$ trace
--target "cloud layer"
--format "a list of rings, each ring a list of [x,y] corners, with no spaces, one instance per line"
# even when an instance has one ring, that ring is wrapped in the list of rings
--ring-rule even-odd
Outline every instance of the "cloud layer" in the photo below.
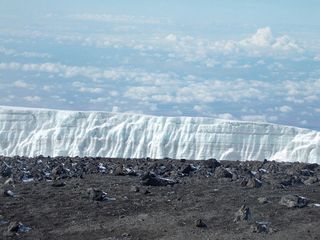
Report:
[[[319,123],[320,85],[320,44],[315,40],[313,44],[293,32],[261,26],[239,27],[209,24],[198,29],[184,26],[171,20],[165,19],[126,15],[88,13],[84,12],[64,15],[49,14],[41,18],[42,25],[24,25],[11,28],[3,26],[0,36],[0,104],[87,110],[126,111],[162,115],[180,115],[203,116],[251,121],[269,121],[279,123],[320,129]]]

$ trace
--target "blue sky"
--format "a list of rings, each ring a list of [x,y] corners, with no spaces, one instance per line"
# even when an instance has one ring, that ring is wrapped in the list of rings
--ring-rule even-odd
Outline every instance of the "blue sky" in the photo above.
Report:
[[[0,105],[53,108],[77,110],[96,110],[140,113],[171,116],[202,116],[254,121],[265,121],[320,130],[320,43],[320,2],[315,0],[303,1],[246,0],[242,1],[186,1],[178,0],[148,1],[144,0],[136,1],[38,1],[30,0],[27,4],[14,0],[0,0]]]

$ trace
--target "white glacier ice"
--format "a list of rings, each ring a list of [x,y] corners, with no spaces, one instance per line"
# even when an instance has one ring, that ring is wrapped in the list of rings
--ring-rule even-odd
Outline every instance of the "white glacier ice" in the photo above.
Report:
[[[60,110],[34,109],[1,106],[0,111],[0,155],[11,156],[18,155],[31,157],[36,155],[53,156],[95,156],[127,158],[141,158],[145,157],[156,158],[194,159],[198,160],[212,158],[223,160],[260,160],[267,159],[281,161],[294,161],[314,163],[320,163],[320,132],[299,128],[266,123],[257,123],[206,118],[184,117],[162,117],[121,113],[64,111]]]

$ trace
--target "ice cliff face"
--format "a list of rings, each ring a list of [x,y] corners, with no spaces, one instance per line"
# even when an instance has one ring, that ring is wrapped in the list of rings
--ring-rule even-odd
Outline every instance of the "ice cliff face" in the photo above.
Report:
[[[234,121],[206,118],[178,117],[162,117],[128,114],[124,114],[101,112],[80,112],[4,107],[0,107],[0,155],[13,156],[13,155],[34,156],[38,155],[51,156],[93,156],[133,158],[151,157],[149,158],[203,159],[214,158],[224,160],[258,160],[269,159],[283,161],[294,161],[320,163],[320,133],[315,131],[292,127],[271,124]]]

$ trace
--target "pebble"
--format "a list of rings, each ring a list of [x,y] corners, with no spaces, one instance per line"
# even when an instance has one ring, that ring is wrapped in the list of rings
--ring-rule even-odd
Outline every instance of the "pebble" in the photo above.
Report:
[[[140,188],[136,186],[131,186],[130,191],[133,192],[140,192]]]
[[[111,198],[106,195],[108,194],[103,191],[96,188],[89,188],[88,190],[87,188],[87,193],[89,197],[89,199],[93,200],[94,201],[112,201],[116,200],[115,198]]]
[[[9,190],[4,190],[3,195],[7,197],[15,197],[15,195],[13,191]]]
[[[306,180],[302,182],[306,185],[311,185],[318,182],[320,180],[316,177],[310,177]]]
[[[0,216],[0,226],[3,225],[7,224],[9,222],[7,221],[6,221],[4,217],[1,215]]]
[[[195,222],[195,226],[199,228],[206,228],[207,226],[202,219],[197,219]]]
[[[61,181],[56,181],[52,183],[51,186],[54,187],[62,187],[66,186],[66,183]]]

